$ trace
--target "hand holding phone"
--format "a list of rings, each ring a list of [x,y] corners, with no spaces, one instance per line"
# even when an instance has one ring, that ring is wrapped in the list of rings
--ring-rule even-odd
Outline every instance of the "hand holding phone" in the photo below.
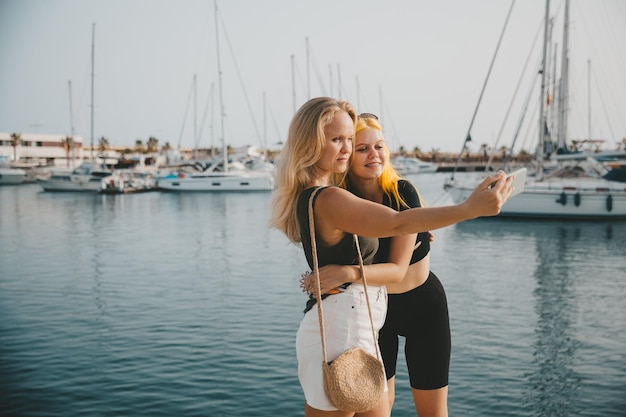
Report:
[[[511,185],[513,187],[513,191],[509,197],[509,198],[517,195],[523,192],[526,180],[527,168],[522,168],[507,174],[505,179],[511,176],[515,177]],[[491,189],[497,182],[493,182],[490,186]]]

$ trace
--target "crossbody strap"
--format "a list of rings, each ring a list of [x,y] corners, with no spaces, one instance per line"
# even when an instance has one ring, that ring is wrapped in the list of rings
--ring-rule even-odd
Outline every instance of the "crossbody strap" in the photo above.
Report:
[[[326,349],[324,325],[321,292],[321,286],[319,274],[319,268],[315,232],[313,205],[314,197],[322,187],[317,187],[312,193],[309,200],[308,209],[309,224],[313,262],[313,266],[316,285],[316,295],[322,347],[323,357],[324,362],[328,364]],[[353,233],[353,236],[359,259],[359,266],[365,294],[374,344],[377,358],[380,360],[378,345],[374,326],[367,285],[361,251],[357,235]]]

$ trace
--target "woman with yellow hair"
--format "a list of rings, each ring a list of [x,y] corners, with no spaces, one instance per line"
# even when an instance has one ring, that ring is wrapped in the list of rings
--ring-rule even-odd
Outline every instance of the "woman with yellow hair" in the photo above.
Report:
[[[379,248],[374,258],[374,263],[401,262],[403,254],[409,253],[410,261],[406,275],[399,283],[391,276],[386,286],[388,293],[388,309],[385,322],[379,333],[379,345],[388,381],[388,393],[390,410],[394,404],[396,367],[400,335],[405,338],[405,355],[416,412],[421,417],[447,417],[448,380],[451,346],[450,328],[447,301],[445,291],[437,276],[430,271],[430,245],[432,236],[428,231],[410,235],[408,243],[405,236],[379,239]],[[387,206],[399,211],[423,206],[419,193],[410,182],[399,177],[390,162],[390,156],[378,118],[369,112],[359,115],[356,127],[355,149],[345,187],[359,197]],[[344,266],[327,266],[321,272],[320,277],[324,287],[334,286],[336,282],[343,282],[349,273]]]
[[[290,125],[288,137],[277,163],[277,188],[274,193],[270,225],[279,229],[293,242],[302,244],[309,265],[312,269],[312,255],[308,216],[309,197],[317,190],[313,203],[313,212],[319,265],[358,265],[358,255],[351,235],[358,234],[364,263],[371,263],[378,247],[378,238],[399,235],[408,235],[439,228],[476,217],[497,215],[511,192],[511,180],[505,180],[503,171],[485,179],[463,203],[452,206],[433,208],[417,208],[400,211],[360,198],[348,191],[336,186],[347,171],[355,134],[356,114],[350,103],[326,97],[310,99],[295,114]],[[357,267],[352,267],[353,273],[334,291],[321,291],[330,294],[323,298],[327,359],[332,361],[348,348],[360,347],[375,355],[377,348],[372,338],[363,287]],[[298,375],[305,397],[305,416],[354,416],[355,412],[339,410],[332,405],[324,392],[322,372],[322,351],[317,310],[312,308],[314,297],[309,297],[305,314],[296,335],[296,350],[298,361]],[[377,274],[378,270],[388,270],[387,266],[372,265],[367,273],[369,298],[372,302],[372,315],[378,331],[382,325],[386,314],[385,284],[389,283],[389,274]],[[360,416],[389,416],[389,400],[383,396],[376,407]]]

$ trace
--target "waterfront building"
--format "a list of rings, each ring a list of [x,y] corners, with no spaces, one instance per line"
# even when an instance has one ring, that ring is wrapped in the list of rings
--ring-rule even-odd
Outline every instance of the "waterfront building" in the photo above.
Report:
[[[9,161],[40,165],[56,165],[63,166],[70,162],[70,165],[89,156],[84,149],[82,136],[78,135],[73,135],[72,146],[68,149],[66,139],[68,135],[64,134],[19,133],[20,137],[19,143],[14,146],[11,134],[16,132],[0,132],[0,156],[8,157]]]

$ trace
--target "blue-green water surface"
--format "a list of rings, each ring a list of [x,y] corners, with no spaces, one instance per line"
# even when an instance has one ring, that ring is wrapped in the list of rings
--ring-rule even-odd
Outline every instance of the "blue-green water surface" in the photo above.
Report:
[[[289,243],[281,233],[267,228],[271,193],[152,193],[113,196],[73,193],[44,193],[37,184],[0,187],[0,416],[303,416],[303,396],[298,383],[294,341],[305,298],[298,286],[299,275],[307,268],[301,249]],[[451,416],[626,416],[626,222],[571,222],[530,220],[480,219],[435,231],[431,267],[447,289],[453,341],[450,377],[449,407]],[[425,174],[410,177],[432,206],[451,203],[442,192],[443,174]],[[415,415],[405,369],[400,366],[394,417]]]

